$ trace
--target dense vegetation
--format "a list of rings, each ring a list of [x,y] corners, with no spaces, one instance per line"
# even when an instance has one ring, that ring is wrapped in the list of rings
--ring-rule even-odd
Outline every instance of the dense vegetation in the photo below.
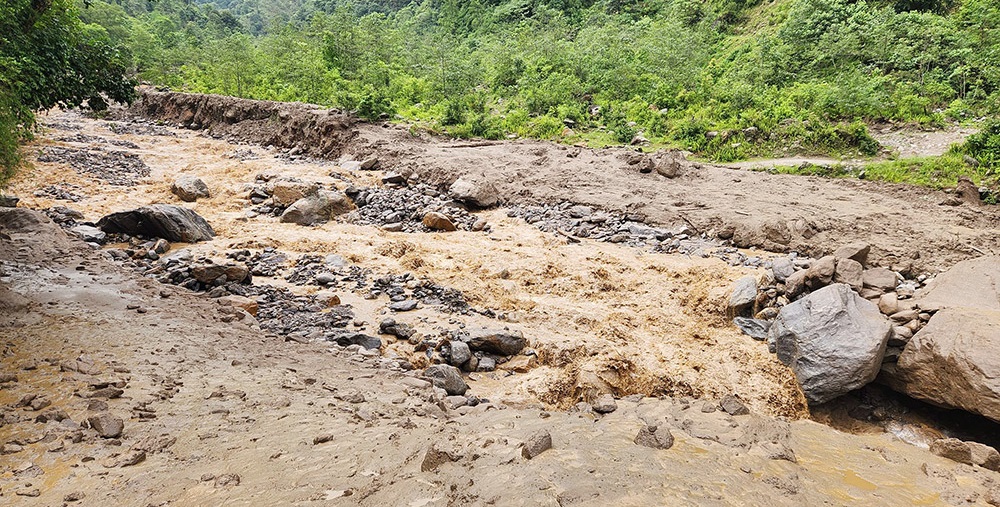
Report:
[[[643,137],[656,145],[679,146],[719,161],[786,153],[875,154],[879,149],[866,126],[883,121],[939,126],[948,120],[965,121],[1000,113],[1000,5],[994,0],[148,0],[76,0],[88,35],[131,48],[135,73],[144,80],[175,89],[344,107],[369,118],[396,117],[457,136],[500,138],[516,135],[595,144],[628,143]],[[994,171],[996,162],[988,157],[980,172]]]
[[[0,185],[8,178],[19,161],[18,141],[29,134],[34,122],[33,112],[58,105],[70,107],[86,105],[94,109],[105,109],[108,100],[123,102],[130,100],[134,93],[135,82],[125,76],[131,73],[132,58],[122,47],[117,45],[102,27],[82,25],[70,0],[5,0],[0,6]]]
[[[892,121],[933,124],[996,112],[1000,87],[1000,7],[992,0],[427,0],[367,0],[356,2],[333,0],[120,0],[113,3],[95,0],[83,19],[104,26],[110,35],[132,46],[141,78],[178,89],[341,106],[369,117],[398,115],[461,136],[496,138],[512,135],[625,144],[640,135],[656,143],[681,146],[721,161],[786,151],[875,154],[879,146],[867,135],[866,123]]]

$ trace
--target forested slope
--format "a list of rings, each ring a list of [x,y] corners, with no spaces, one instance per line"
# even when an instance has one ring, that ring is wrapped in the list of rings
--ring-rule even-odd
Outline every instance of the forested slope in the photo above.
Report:
[[[144,80],[182,90],[338,106],[368,117],[400,117],[460,136],[502,138],[513,134],[593,143],[628,143],[640,136],[653,142],[686,148],[720,161],[783,153],[875,154],[879,146],[867,133],[866,124],[887,121],[937,125],[995,114],[1000,107],[1000,6],[993,0],[614,0],[365,0],[354,2],[331,0],[94,0],[82,12],[83,21],[102,26],[111,39],[131,46],[138,75]]]

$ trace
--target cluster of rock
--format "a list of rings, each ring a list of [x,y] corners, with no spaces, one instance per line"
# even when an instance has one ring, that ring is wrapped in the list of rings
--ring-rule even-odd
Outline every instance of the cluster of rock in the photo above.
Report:
[[[21,370],[32,370],[41,367],[53,367],[59,371],[55,374],[67,378],[87,378],[86,387],[74,394],[85,400],[86,410],[82,414],[71,416],[43,394],[31,393],[22,395],[13,402],[0,407],[0,426],[14,425],[20,422],[32,422],[45,427],[45,439],[21,436],[7,441],[0,447],[0,455],[15,455],[24,451],[27,446],[41,441],[51,453],[62,452],[69,446],[84,443],[100,443],[111,446],[121,446],[123,450],[111,454],[99,462],[105,468],[128,467],[140,463],[150,454],[160,452],[177,442],[174,437],[146,438],[133,442],[131,446],[122,446],[123,437],[128,436],[126,421],[109,406],[123,396],[127,382],[106,373],[89,359],[81,357],[71,361],[48,360],[48,364],[32,361],[22,364]],[[29,462],[10,468],[15,477],[32,478],[44,474],[38,466]],[[157,418],[155,411],[137,403],[131,416],[142,422]],[[18,375],[12,372],[0,374],[0,388],[10,389],[19,382]],[[17,496],[38,496],[38,490],[17,490]],[[74,501],[84,497],[83,493],[77,493]]]
[[[525,349],[527,343],[521,332],[507,329],[495,329],[479,328],[466,330],[460,329],[444,333],[438,338],[426,337],[419,333],[411,326],[391,318],[382,321],[379,327],[380,333],[393,336],[400,340],[406,340],[416,347],[417,352],[428,351],[431,361],[466,372],[493,372],[499,365],[507,363]]]
[[[279,177],[265,172],[258,175],[249,192],[248,198],[254,206],[251,213],[278,216],[283,223],[293,223],[306,226],[326,222],[337,216],[354,210],[354,204],[345,194],[334,187],[326,188],[317,183],[289,177]]]
[[[375,225],[392,232],[418,232],[467,230],[480,231],[487,228],[486,222],[469,213],[464,205],[432,186],[424,184],[419,184],[412,186],[390,186],[359,189],[351,186],[346,192],[359,208],[345,217],[348,222],[360,225]]]
[[[177,134],[155,121],[139,118],[129,118],[128,121],[121,122],[117,121],[104,122],[103,127],[114,133],[120,135],[136,135],[147,136],[170,137],[176,137]]]
[[[81,149],[50,146],[43,149],[37,159],[39,162],[68,164],[74,171],[82,175],[92,176],[114,186],[133,186],[150,175],[150,169],[137,154],[129,152],[100,149]]]
[[[672,227],[654,227],[644,223],[645,217],[641,215],[598,210],[594,207],[567,202],[548,204],[510,207],[508,217],[520,218],[546,232],[560,235],[574,242],[579,238],[587,238],[599,241],[615,243],[637,248],[647,248],[656,253],[675,253],[705,257],[716,257],[731,265],[757,267],[762,265],[764,259],[754,256],[747,256],[735,248],[725,246],[724,242],[714,238],[714,234],[696,232],[691,226],[685,224]]]
[[[103,137],[77,133],[71,136],[65,136],[57,139],[58,141],[63,142],[86,144],[107,144],[128,149],[139,149],[140,147],[134,143],[126,140],[111,139]]]
[[[736,325],[755,339],[767,340],[772,351],[793,370],[808,400],[813,403],[823,403],[877,379],[895,390],[938,406],[960,409],[1000,421],[1000,365],[993,352],[1000,349],[1000,257],[990,256],[964,261],[934,278],[920,277],[911,281],[888,269],[867,266],[868,245],[850,245],[837,250],[834,255],[814,260],[794,257],[775,259],[761,284],[755,276],[739,280],[731,293],[729,309]]]
[[[33,192],[34,197],[42,197],[71,202],[78,202],[87,197],[79,191],[82,189],[77,185],[66,183],[62,184],[48,185]]]
[[[807,398],[811,403],[822,403],[865,385],[876,378],[883,363],[894,361],[908,341],[930,318],[930,314],[916,309],[911,299],[925,278],[909,280],[886,268],[868,266],[867,259],[870,249],[867,244],[851,244],[837,249],[834,254],[817,259],[802,258],[795,255],[774,259],[761,284],[756,277],[748,276],[738,281],[730,297],[729,312],[737,326],[756,339],[767,340],[771,351],[777,353],[780,360],[793,368]]]

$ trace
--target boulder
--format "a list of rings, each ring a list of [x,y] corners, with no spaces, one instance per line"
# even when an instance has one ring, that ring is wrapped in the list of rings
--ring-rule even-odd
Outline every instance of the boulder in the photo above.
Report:
[[[742,317],[736,317],[733,322],[743,333],[756,340],[762,341],[766,339],[768,330],[771,324],[770,322],[766,320],[754,319]]]
[[[867,263],[867,258],[870,252],[870,244],[858,242],[845,245],[835,250],[834,256],[839,259],[848,259],[853,260],[859,263],[864,267]]]
[[[16,207],[20,199],[18,197],[5,195],[0,195],[0,207],[12,208]]]
[[[894,291],[897,285],[897,278],[896,273],[886,268],[880,267],[864,270],[863,277],[863,284],[865,288],[873,289],[881,293],[891,292]]]
[[[975,308],[1000,311],[1000,256],[986,256],[959,262],[947,271],[939,275],[913,300],[922,310],[935,310],[951,307]]]
[[[319,183],[290,179],[275,181],[272,186],[272,198],[275,204],[282,206],[287,206],[291,205],[297,201],[316,194],[320,188]]]
[[[817,289],[827,286],[833,281],[837,265],[837,258],[833,256],[826,256],[819,259],[810,266],[806,272],[806,281],[809,287],[813,289]]]
[[[214,264],[194,267],[191,271],[191,276],[201,283],[211,284],[219,280],[223,276],[226,278],[221,283],[234,282],[240,283],[247,280],[249,276],[249,271],[246,266],[233,264],[224,265]]]
[[[787,295],[789,299],[793,299],[797,297],[806,290],[807,270],[801,270],[794,273],[786,279],[785,286],[786,295]]]
[[[773,259],[772,264],[772,270],[775,280],[782,283],[795,272],[794,265],[791,259],[784,257]]]
[[[768,337],[782,362],[791,367],[809,403],[823,403],[873,381],[878,373],[891,331],[891,325],[874,304],[862,298],[844,284],[833,284],[812,293],[798,301],[785,306],[769,329]]]
[[[467,205],[478,208],[489,208],[497,205],[499,201],[499,196],[495,187],[490,182],[481,182],[475,179],[467,177],[462,177],[455,181],[450,187],[449,192],[453,198]]]
[[[929,449],[933,454],[961,463],[973,465],[971,449],[967,443],[961,440],[954,438],[944,438],[936,440],[930,444]]]
[[[634,444],[661,450],[668,449],[674,445],[674,439],[668,428],[664,426],[651,426],[647,425],[642,427],[634,439]]]
[[[282,214],[279,221],[283,223],[294,223],[300,225],[311,225],[315,223],[327,221],[333,217],[346,213],[354,209],[354,205],[346,195],[339,191],[319,190],[316,194],[299,199],[290,205]]]
[[[424,372],[423,377],[431,382],[433,385],[446,391],[448,395],[464,395],[469,387],[463,379],[460,371],[453,366],[441,364],[429,366]]]
[[[544,452],[552,448],[552,439],[550,433],[545,430],[538,430],[525,441],[522,447],[522,456],[527,459],[532,459]]]
[[[863,288],[863,273],[864,269],[861,263],[849,258],[842,258],[837,260],[836,269],[833,280],[836,283],[841,283],[849,285],[854,290],[860,293]]]
[[[160,238],[173,242],[193,243],[212,239],[215,234],[210,225],[197,213],[187,208],[171,205],[155,204],[128,211],[109,214],[98,221],[97,227],[106,233],[121,233],[139,237]]]
[[[741,316],[753,310],[753,305],[757,296],[757,278],[751,275],[748,275],[736,281],[731,292],[728,307],[728,313],[730,317]]]
[[[175,180],[171,187],[171,192],[183,201],[188,202],[194,202],[199,198],[211,196],[208,186],[200,178],[190,175],[182,175]]]
[[[90,243],[94,243],[103,244],[106,238],[106,233],[105,233],[96,227],[85,225],[79,225],[74,227],[70,230],[84,241]]]
[[[975,442],[969,441],[965,443],[969,446],[971,452],[972,462],[977,465],[995,471],[1000,470],[1000,453],[993,447]]]
[[[339,345],[345,347],[352,345],[359,345],[368,350],[377,350],[381,348],[382,342],[380,338],[361,333],[349,332],[345,332],[331,339]]]
[[[519,353],[526,345],[526,341],[520,331],[512,331],[504,329],[482,329],[469,330],[468,346],[474,351],[481,351],[506,356],[511,356]]]
[[[1000,422],[1000,356],[996,352],[1000,347],[1000,312],[973,308],[948,308],[937,312],[924,327],[909,340],[895,367],[887,376],[890,386],[911,396],[941,406],[960,409],[979,414]]]
[[[450,218],[441,213],[435,212],[427,212],[422,219],[422,224],[432,230],[444,231],[448,232],[457,230],[457,228]]]

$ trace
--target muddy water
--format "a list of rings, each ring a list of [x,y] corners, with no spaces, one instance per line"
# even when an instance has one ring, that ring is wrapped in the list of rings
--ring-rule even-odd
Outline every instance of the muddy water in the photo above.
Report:
[[[220,232],[216,241],[185,248],[221,259],[230,249],[272,246],[291,256],[334,253],[379,272],[407,273],[461,290],[473,306],[497,310],[505,320],[445,314],[428,309],[394,316],[428,335],[460,326],[509,326],[523,331],[537,355],[537,365],[525,372],[472,374],[473,393],[522,409],[491,411],[445,421],[422,418],[415,429],[400,424],[400,416],[362,420],[359,410],[338,403],[316,385],[354,385],[372,392],[373,413],[395,414],[400,389],[383,375],[359,374],[318,348],[301,352],[288,343],[247,347],[245,336],[203,337],[201,324],[155,321],[203,311],[195,298],[174,310],[176,297],[149,314],[157,326],[128,329],[124,304],[132,291],[102,288],[129,284],[97,275],[60,273],[35,279],[39,304],[54,307],[45,328],[25,329],[24,340],[67,336],[61,360],[99,345],[118,344],[115,353],[149,371],[167,371],[184,381],[185,389],[161,411],[156,425],[178,437],[177,447],[134,470],[115,470],[110,478],[126,492],[107,491],[102,467],[85,465],[77,472],[34,448],[28,457],[46,464],[45,488],[93,487],[94,496],[113,504],[136,492],[151,503],[170,501],[195,505],[283,503],[310,504],[427,505],[495,503],[503,505],[607,504],[636,505],[748,505],[760,498],[773,505],[801,505],[982,503],[989,476],[982,470],[963,469],[883,432],[842,433],[807,420],[792,423],[788,433],[797,462],[759,456],[754,451],[675,431],[676,445],[669,453],[656,453],[630,443],[643,421],[704,419],[718,435],[747,422],[674,400],[621,401],[619,410],[606,417],[556,411],[602,392],[716,398],[736,392],[756,413],[803,417],[805,405],[790,373],[761,344],[737,333],[721,315],[726,288],[744,272],[716,260],[651,254],[608,243],[570,244],[496,211],[481,214],[493,225],[491,233],[401,234],[334,222],[310,229],[244,216],[246,184],[264,170],[341,185],[329,163],[290,163],[271,154],[252,161],[229,156],[239,147],[178,130],[176,138],[114,133],[102,124],[68,115],[86,134],[134,142],[153,173],[136,188],[109,187],[55,163],[40,163],[14,183],[29,207],[67,204],[31,195],[32,190],[53,182],[72,181],[92,196],[73,205],[93,221],[105,213],[152,202],[176,202],[167,189],[177,172],[197,173],[213,188],[213,197],[192,206]],[[437,476],[415,472],[430,441],[467,444],[463,460],[443,465]],[[389,301],[342,290],[341,299],[355,308],[363,332],[374,333]],[[518,460],[517,444],[538,428],[552,431],[556,447],[535,461]],[[50,366],[26,374],[26,384],[58,391],[57,370]],[[241,488],[218,489],[199,477],[234,470],[245,479]],[[226,415],[210,414],[219,386],[252,393],[246,401],[225,399]],[[313,436],[336,429],[342,434],[325,448],[311,444]],[[135,375],[138,386],[151,392],[156,375]],[[337,174],[370,186],[378,175]],[[399,342],[388,349],[404,356],[416,352]],[[73,311],[95,316],[89,323],[72,319]],[[72,396],[56,395],[56,403],[73,405]],[[100,340],[90,341],[90,327],[101,332]],[[9,364],[20,363],[29,353],[20,352]],[[289,398],[278,410],[270,402]],[[118,316],[101,324],[103,314]]]

